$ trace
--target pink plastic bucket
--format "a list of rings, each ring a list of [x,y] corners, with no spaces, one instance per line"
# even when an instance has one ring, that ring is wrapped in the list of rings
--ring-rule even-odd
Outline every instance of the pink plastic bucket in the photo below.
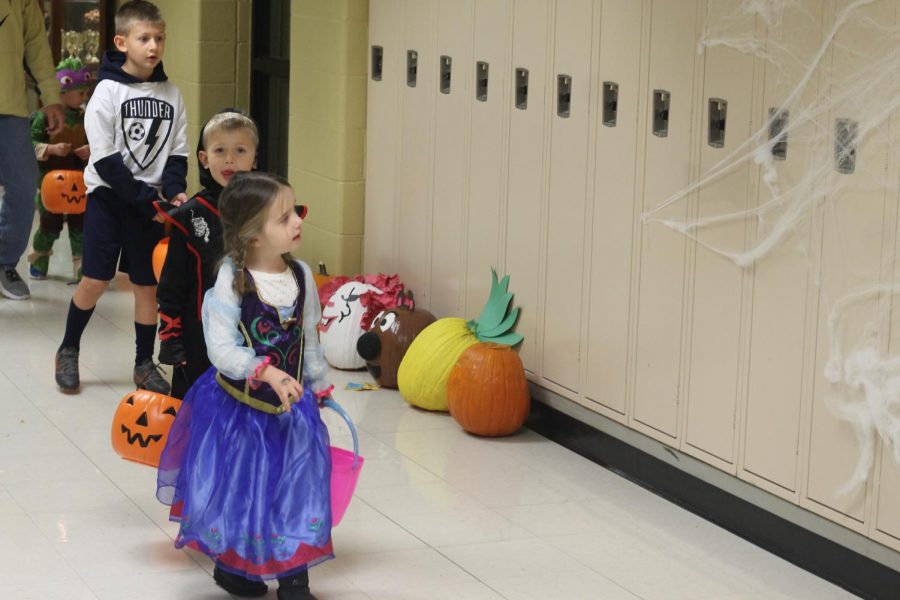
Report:
[[[332,465],[330,483],[332,518],[332,527],[338,526],[352,498],[364,460],[358,451],[358,437],[355,427],[346,412],[332,398],[326,398],[322,404],[336,411],[348,425],[352,436],[354,449],[351,451],[332,446],[330,450]]]

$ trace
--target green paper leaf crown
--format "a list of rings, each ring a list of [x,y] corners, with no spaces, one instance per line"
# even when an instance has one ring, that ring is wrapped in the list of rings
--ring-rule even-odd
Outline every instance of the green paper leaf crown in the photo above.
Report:
[[[512,331],[519,314],[519,307],[510,308],[514,295],[507,291],[509,282],[509,274],[499,281],[496,271],[492,268],[492,282],[489,297],[479,317],[467,322],[467,327],[477,337],[479,341],[510,345],[519,344],[524,339],[521,335]]]

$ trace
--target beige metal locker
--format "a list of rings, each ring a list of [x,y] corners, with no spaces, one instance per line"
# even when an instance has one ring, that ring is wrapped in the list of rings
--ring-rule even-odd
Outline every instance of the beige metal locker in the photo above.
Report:
[[[878,494],[876,500],[877,519],[872,537],[877,540],[896,549],[900,550],[900,501],[900,467],[894,458],[889,444],[882,444],[881,459],[878,472],[879,476]]]
[[[838,490],[853,472],[860,449],[851,427],[832,413],[827,406],[828,397],[837,391],[824,379],[823,372],[830,353],[826,325],[830,313],[839,299],[863,286],[878,282],[884,229],[886,142],[882,136],[873,134],[853,143],[851,122],[859,122],[870,115],[860,113],[856,103],[849,100],[838,105],[827,116],[830,148],[836,143],[856,144],[856,161],[851,173],[837,173],[837,166],[848,172],[850,164],[836,164],[831,176],[835,184],[847,184],[853,187],[840,189],[827,199],[823,231],[819,326],[811,423],[807,488],[808,507],[826,514],[848,526],[862,530],[867,515],[866,488],[850,495],[839,495]],[[869,62],[884,56],[895,48],[881,37],[871,35],[871,26],[858,16],[842,27],[836,35],[831,70],[834,79],[856,72]],[[847,352],[866,338],[867,327],[876,323],[879,316],[875,303],[865,303],[851,309],[843,323],[843,351]],[[876,3],[857,9],[874,23],[895,24],[895,10],[893,3]],[[833,87],[829,93],[835,95],[844,91]],[[837,2],[837,12],[849,3]],[[844,142],[835,142],[843,136]]]
[[[796,500],[799,480],[802,413],[811,392],[803,375],[809,370],[805,357],[810,339],[814,339],[817,302],[809,302],[813,280],[809,254],[812,222],[807,218],[768,255],[754,266],[747,401],[744,420],[741,476],[774,493]],[[780,63],[766,66],[762,117],[769,119],[770,114],[781,114],[783,119],[771,122],[770,135],[778,135],[779,123],[789,131],[786,144],[777,149],[780,159],[775,161],[779,188],[784,191],[795,189],[800,193],[814,193],[813,187],[800,185],[815,149],[811,145],[816,126],[813,122],[792,123],[791,108],[796,121],[797,107],[807,105],[818,96],[818,78],[814,78],[793,106],[783,106],[818,50],[822,41],[822,9],[820,0],[803,0],[780,14],[781,27],[767,30],[768,50]],[[754,235],[759,244],[772,230],[772,224],[786,212],[781,209],[770,213]],[[758,203],[761,207],[773,201],[773,196],[768,187],[760,184]],[[796,62],[788,61],[788,56],[797,58]]]
[[[683,310],[685,237],[660,224],[645,223],[641,229],[641,248],[637,327],[635,379],[632,425],[640,431],[669,442],[678,436],[678,418]],[[642,188],[644,212],[652,210],[689,184],[694,66],[695,56],[698,1],[672,2],[652,1],[649,49],[649,89],[645,90],[647,121],[644,173]],[[683,220],[687,217],[687,202],[683,200],[655,215]]]
[[[392,273],[397,272],[397,259],[394,242],[396,234],[397,157],[399,153],[399,114],[398,107],[400,78],[399,57],[402,51],[401,30],[403,4],[402,0],[371,0],[369,6],[369,75],[367,91],[366,176],[365,188],[366,194],[364,247],[364,270],[371,273],[381,272]]]
[[[744,297],[745,270],[711,248],[738,253],[744,251],[749,218],[741,218],[701,228],[696,233],[689,341],[689,372],[685,436],[681,448],[734,474],[737,449],[736,425],[738,410],[742,323],[745,314]],[[702,104],[696,111],[702,115],[700,133],[700,177],[712,179],[699,187],[696,214],[698,220],[747,211],[749,202],[751,165],[750,160],[743,160],[719,173],[721,161],[746,144],[751,134],[751,117],[755,61],[752,55],[724,47],[712,47],[705,50]],[[719,0],[715,9],[722,14],[736,14],[740,0]],[[734,19],[734,25],[752,33],[757,25],[752,17]]]
[[[586,397],[624,417],[626,413],[626,382],[630,313],[633,231],[639,217],[636,174],[638,159],[638,130],[639,116],[646,106],[646,100],[640,89],[644,2],[629,0],[607,0],[601,3],[599,69],[600,88],[591,103],[598,114],[593,203],[590,288],[588,323]]]
[[[510,289],[515,295],[515,304],[521,308],[516,331],[525,337],[518,350],[525,369],[532,375],[537,373],[540,312],[542,308],[540,269],[544,231],[543,222],[546,206],[547,180],[545,139],[549,107],[550,75],[549,55],[553,2],[549,0],[515,0],[513,6],[512,51],[512,90],[510,97],[506,226],[505,270],[510,276]]]
[[[551,108],[551,137],[549,147],[549,208],[547,219],[546,281],[545,287],[541,377],[572,391],[579,392],[580,356],[584,283],[584,236],[588,180],[589,133],[592,29],[594,0],[567,0],[558,4],[555,21],[554,60],[551,83],[554,87]]]
[[[401,49],[400,106],[400,131],[401,145],[398,166],[398,224],[396,241],[399,273],[402,280],[413,292],[420,307],[428,309],[431,305],[430,274],[434,141],[434,127],[437,62],[436,52],[437,0],[406,0],[403,17],[403,45]]]
[[[503,225],[501,219],[505,206],[506,173],[505,169],[508,141],[508,118],[509,50],[508,33],[511,26],[512,10],[511,0],[475,0],[473,59],[468,65],[461,65],[460,76],[469,78],[472,84],[469,94],[471,113],[469,164],[469,186],[466,227],[465,314],[467,318],[477,318],[489,294],[492,269],[500,266]]]
[[[471,62],[474,0],[460,0],[456,2],[441,2],[438,7],[438,35],[436,56],[427,60],[436,60],[438,73],[436,81],[433,204],[431,250],[431,295],[430,310],[438,317],[463,315],[464,271],[464,223],[466,203],[469,137],[468,123],[471,100],[472,79],[468,76]]]

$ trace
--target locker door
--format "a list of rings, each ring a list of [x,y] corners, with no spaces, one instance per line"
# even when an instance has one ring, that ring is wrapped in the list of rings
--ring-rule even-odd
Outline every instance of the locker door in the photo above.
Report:
[[[685,237],[659,224],[647,223],[642,226],[633,419],[635,428],[669,442],[678,435],[679,373],[682,339],[682,303],[684,268]],[[652,1],[651,13],[649,64],[649,89],[645,91],[647,118],[646,144],[643,189],[643,211],[650,211],[689,184],[692,116],[691,115],[698,1],[686,2]],[[682,200],[656,216],[686,219],[687,201]]]
[[[511,23],[512,11],[511,0],[476,0],[475,4],[473,60],[459,70],[461,77],[468,77],[472,83],[468,100],[471,105],[471,124],[469,166],[469,192],[467,221],[465,317],[473,319],[479,315],[488,297],[491,283],[491,267],[499,268],[501,236],[501,212],[505,205],[505,174],[508,113],[509,53],[507,33]],[[511,281],[511,292],[516,293],[515,281]]]
[[[400,60],[402,74],[400,79],[401,143],[398,171],[398,225],[397,236],[398,270],[402,280],[414,292],[418,306],[427,309],[431,306],[430,285],[431,228],[434,144],[434,124],[437,64],[436,45],[437,0],[406,0],[403,18],[403,43]]]
[[[631,0],[607,0],[602,3],[600,22],[599,78],[601,87],[592,102],[594,109],[599,111],[596,152],[590,286],[590,304],[588,330],[586,396],[624,417],[626,410],[626,373],[633,237],[636,217],[636,169],[638,158],[638,117],[646,102],[639,92],[642,48],[641,41],[644,3]]]
[[[364,257],[364,271],[372,273],[380,272],[393,273],[397,271],[397,257],[395,252],[397,171],[396,159],[399,153],[399,116],[398,105],[400,86],[399,57],[401,53],[401,28],[403,4],[401,0],[371,0],[369,7],[369,76],[367,88],[366,180]]]
[[[542,219],[547,180],[545,165],[545,130],[548,108],[546,98],[549,88],[548,56],[552,3],[548,0],[514,0],[512,63],[513,90],[510,95],[508,183],[506,226],[505,270],[510,276],[510,287],[515,295],[515,302],[521,309],[516,331],[525,337],[519,351],[525,370],[535,375],[538,368],[538,320],[541,304],[539,296],[542,235]]]
[[[847,516],[843,524],[857,529],[866,518],[866,489],[851,495],[840,496],[837,491],[853,472],[860,448],[849,424],[835,416],[826,405],[827,397],[836,393],[832,385],[825,380],[822,374],[829,356],[829,343],[826,327],[828,317],[837,300],[863,286],[878,284],[884,226],[886,146],[884,136],[872,133],[857,143],[854,173],[841,173],[833,168],[828,176],[838,191],[828,197],[823,230],[818,347],[815,359],[815,375],[807,487],[807,495],[813,509],[826,512],[830,509]],[[894,26],[896,8],[893,3],[876,3],[858,9],[858,15],[837,32],[833,53],[832,76],[835,82],[895,50],[889,36],[874,35],[869,21]],[[866,340],[866,327],[879,321],[876,304],[872,302],[853,308],[843,323],[843,350],[848,351]],[[853,128],[841,119],[863,122],[872,115],[860,113],[860,105],[853,98],[840,103],[828,114],[829,148],[833,148],[837,137],[843,137],[846,143],[853,143],[842,132]],[[840,12],[849,2],[837,2],[836,13]],[[835,97],[845,91],[832,87],[831,94]],[[863,104],[864,110],[879,110],[876,106]]]
[[[738,253],[745,249],[746,219],[741,219],[703,228],[697,232],[690,339],[689,382],[684,450],[734,473],[740,351],[744,270],[709,248],[719,248]],[[703,113],[700,148],[700,178],[710,174],[718,163],[748,140],[751,133],[751,113],[753,96],[754,60],[752,55],[723,47],[705,49],[702,106],[697,109]],[[750,161],[744,161],[699,189],[697,219],[742,212],[748,208]],[[706,18],[736,13],[740,0],[720,0]],[[756,27],[755,19],[744,17],[732,24],[752,34]]]
[[[461,0],[457,2],[441,2],[438,7],[438,35],[436,61],[438,70],[435,115],[435,131],[432,238],[431,310],[437,317],[462,315],[462,306],[464,251],[464,213],[467,189],[466,182],[468,139],[469,130],[467,126],[471,104],[470,94],[472,79],[468,76],[470,71],[474,0]]]
[[[786,239],[754,267],[754,275],[748,375],[748,394],[744,424],[742,476],[776,493],[795,497],[799,475],[801,412],[810,389],[804,383],[804,357],[808,323],[815,329],[814,305],[807,305],[811,284],[809,259],[801,249],[811,247],[810,223],[807,219],[798,224],[795,235]],[[818,95],[818,78],[814,78],[794,106],[785,108],[785,102],[803,75],[804,66],[810,63],[821,45],[822,11],[820,0],[805,0],[794,7],[787,7],[782,17],[782,27],[767,31],[768,51],[779,59],[780,65],[768,64],[765,72],[764,119],[772,112],[787,110],[785,121],[790,132],[780,160],[775,161],[780,189],[814,194],[813,181],[805,186],[801,183],[816,148],[810,146],[816,130],[812,122],[791,124],[791,108],[796,119],[797,107],[809,105]],[[761,243],[772,230],[772,225],[785,211],[772,213],[756,231],[756,243]],[[774,200],[768,186],[760,184],[758,204],[762,206]],[[770,129],[770,136],[778,134],[778,125]],[[797,57],[796,62],[788,60],[789,56]]]
[[[545,303],[543,330],[543,348],[542,377],[577,393],[579,384],[582,305],[583,300],[584,226],[588,188],[588,157],[592,26],[593,20],[593,0],[569,0],[558,4],[555,25],[555,52],[552,76],[553,94],[549,166],[549,205],[547,241]]]

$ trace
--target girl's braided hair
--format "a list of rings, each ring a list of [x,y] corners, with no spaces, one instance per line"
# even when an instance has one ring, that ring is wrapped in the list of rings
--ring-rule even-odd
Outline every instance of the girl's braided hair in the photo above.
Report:
[[[236,172],[223,191],[219,203],[220,217],[223,228],[224,258],[231,258],[235,266],[234,289],[239,296],[255,291],[252,284],[245,276],[245,269],[247,254],[252,240],[260,235],[264,227],[269,207],[282,189],[291,187],[287,180],[273,173],[254,172]],[[291,254],[284,254],[284,260],[289,263],[292,258]]]

